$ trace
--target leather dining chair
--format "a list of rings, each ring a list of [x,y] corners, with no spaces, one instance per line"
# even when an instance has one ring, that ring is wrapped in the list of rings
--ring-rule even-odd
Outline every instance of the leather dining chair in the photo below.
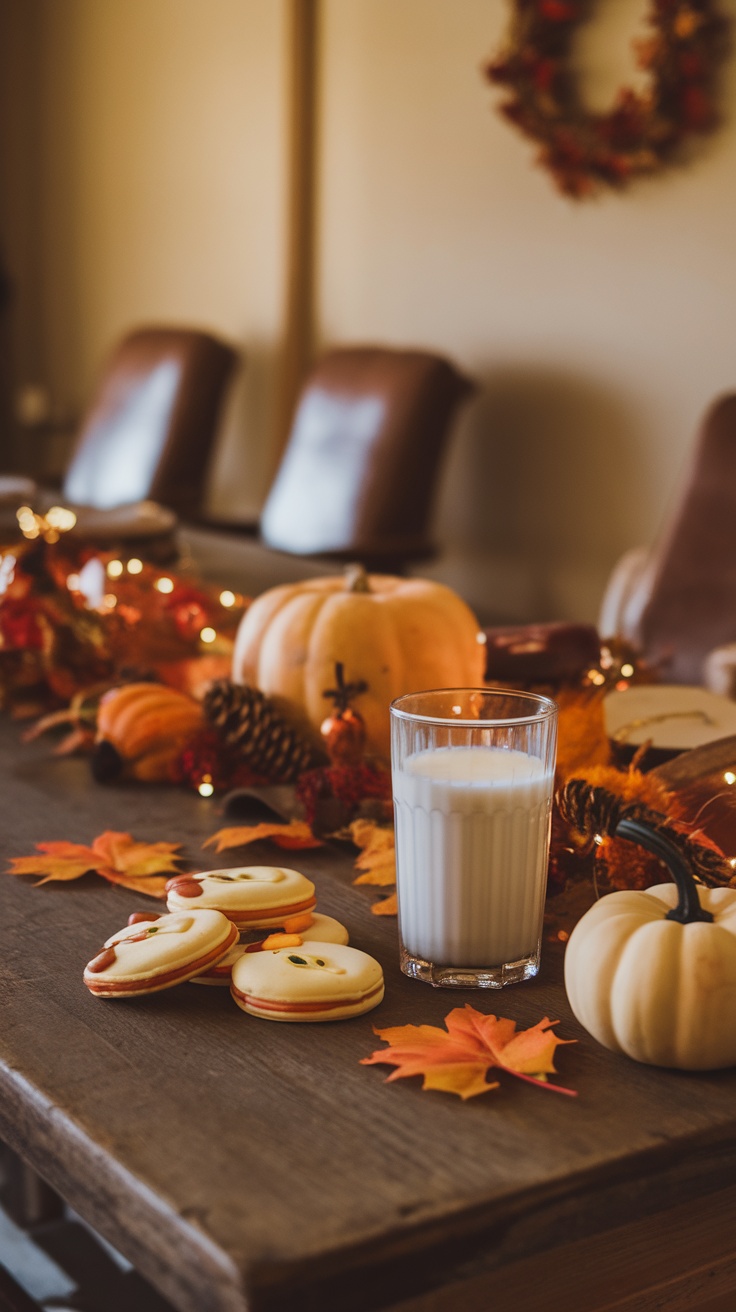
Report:
[[[182,516],[196,514],[201,502],[204,477],[216,433],[226,389],[239,357],[232,347],[201,330],[166,327],[141,327],[125,336],[112,353],[103,370],[70,459],[62,486],[64,501],[105,511],[150,498]]]
[[[429,522],[443,453],[458,406],[475,388],[446,358],[428,351],[360,346],[335,348],[321,357],[307,377],[298,399],[287,444],[257,525],[226,525],[228,529],[257,538],[259,550],[322,563],[357,559],[369,567],[398,571],[411,561],[434,554]]]
[[[0,478],[0,519],[15,524],[15,510],[23,499],[42,512],[59,499],[78,513],[74,536],[98,540],[155,539],[170,536],[179,518],[197,514],[203,498],[206,468],[214,445],[225,395],[239,358],[233,347],[203,331],[191,328],[147,326],[130,331],[113,349],[103,367],[71,453],[60,491],[36,487],[31,480],[14,477]]]
[[[697,684],[703,680],[705,659],[713,649],[736,642],[736,393],[720,397],[706,413],[699,433],[688,478],[671,521],[651,550],[636,548],[626,554],[615,568],[605,592],[598,627],[604,638],[619,636],[634,644],[669,682]]]

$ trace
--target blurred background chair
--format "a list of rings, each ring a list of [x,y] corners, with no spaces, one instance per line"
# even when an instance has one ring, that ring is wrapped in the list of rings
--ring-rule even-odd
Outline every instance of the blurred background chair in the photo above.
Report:
[[[716,401],[706,414],[698,436],[691,468],[678,506],[670,522],[650,551],[639,547],[627,553],[615,567],[604,596],[598,627],[603,637],[622,637],[637,647],[646,660],[659,667],[664,678],[671,682],[696,684],[703,682],[705,658],[714,649],[736,641],[736,394],[729,394]]]
[[[78,509],[78,534],[92,536],[151,536],[171,532],[177,517],[190,517],[200,512],[206,471],[215,440],[226,391],[239,357],[232,347],[201,330],[167,327],[141,327],[127,334],[113,350],[104,367],[71,454],[60,493],[26,487],[35,509],[59,500]],[[16,495],[10,479],[5,482],[5,505]]]
[[[306,379],[297,404],[287,444],[258,525],[228,524],[209,519],[210,529],[225,529],[249,541],[240,558],[257,587],[335,568],[340,561],[358,560],[370,568],[401,572],[410,561],[432,556],[431,515],[444,451],[458,406],[475,388],[448,360],[432,352],[378,347],[348,347],[331,350],[320,359]],[[190,541],[194,556],[209,555],[206,540],[195,535]]]

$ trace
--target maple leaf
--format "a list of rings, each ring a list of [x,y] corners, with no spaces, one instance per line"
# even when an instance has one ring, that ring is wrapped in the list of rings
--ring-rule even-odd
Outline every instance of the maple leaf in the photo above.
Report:
[[[555,1073],[553,1058],[556,1047],[569,1041],[559,1039],[550,1029],[556,1022],[546,1017],[528,1029],[517,1032],[515,1021],[482,1014],[468,1004],[463,1008],[455,1008],[445,1018],[445,1029],[429,1025],[407,1025],[373,1031],[390,1047],[375,1052],[362,1060],[361,1064],[388,1064],[396,1067],[386,1082],[423,1074],[423,1089],[433,1089],[457,1094],[464,1100],[499,1087],[498,1082],[488,1083],[486,1076],[490,1068],[497,1068],[540,1087],[576,1097],[576,1091],[547,1083],[547,1075]]]
[[[112,831],[107,831],[94,840],[92,847],[104,863],[96,865],[97,873],[112,882],[159,897],[164,897],[167,879],[164,874],[177,871],[177,862],[182,859],[176,854],[181,845],[177,843],[159,842],[154,843],[136,842],[129,834]]]
[[[289,824],[277,823],[261,823],[249,826],[238,826],[221,829],[204,842],[203,847],[215,846],[216,853],[235,847],[244,846],[258,840],[272,838],[280,847],[292,849],[304,849],[323,846],[322,840],[315,837],[307,822],[292,819]]]
[[[376,822],[360,819],[348,826],[351,839],[362,850],[355,862],[355,868],[362,872],[354,881],[355,885],[366,884],[381,886],[390,885],[396,883],[395,836],[392,828],[380,827]]]
[[[176,853],[181,844],[163,842],[157,843],[137,842],[129,834],[113,831],[106,831],[94,839],[91,847],[64,841],[55,841],[36,844],[37,854],[33,856],[16,858],[11,861],[9,873],[16,875],[31,874],[40,875],[39,885],[52,881],[72,881],[92,870],[109,881],[157,897],[165,896],[166,872],[176,871],[180,858]]]
[[[387,897],[372,904],[370,910],[374,915],[383,916],[398,915],[397,895],[394,893]]]
[[[52,880],[73,880],[94,869],[99,859],[90,847],[64,841],[56,841],[35,844],[38,855],[11,859],[9,873],[16,875],[29,874],[44,875],[39,884]]]

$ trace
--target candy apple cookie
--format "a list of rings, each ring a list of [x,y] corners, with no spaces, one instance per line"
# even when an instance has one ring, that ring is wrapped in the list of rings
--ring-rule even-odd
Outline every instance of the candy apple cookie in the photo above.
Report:
[[[219,910],[242,930],[283,926],[285,919],[312,911],[316,904],[314,884],[301,873],[293,869],[267,866],[251,866],[175,876],[167,884],[167,905],[170,911],[188,911],[193,907]]]
[[[348,930],[334,918],[315,912],[292,918],[278,931],[263,938],[263,930],[248,932],[247,940],[236,944],[223,958],[208,969],[191,980],[195,984],[218,985],[230,986],[232,969],[235,964],[246,951],[264,950],[284,946],[297,947],[306,942],[315,941],[348,944]],[[311,922],[297,932],[293,932],[293,926],[300,922]]]
[[[189,979],[221,959],[238,940],[238,928],[218,911],[204,909],[135,921],[109,938],[102,949],[88,964],[84,972],[84,983],[94,995],[106,998],[138,996],[166,989]]]
[[[384,996],[384,980],[380,964],[366,953],[348,946],[314,941],[304,945],[245,953],[232,969],[231,993],[238,1006],[249,1014],[272,1020],[308,1022],[336,1020],[360,1015],[376,1007]]]

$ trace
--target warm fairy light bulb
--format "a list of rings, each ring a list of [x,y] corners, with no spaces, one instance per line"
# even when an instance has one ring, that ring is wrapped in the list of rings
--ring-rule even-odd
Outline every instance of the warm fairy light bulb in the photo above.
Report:
[[[119,578],[123,573],[124,569],[124,565],[122,561],[118,559],[113,559],[107,563],[107,573],[110,578]]]
[[[602,686],[605,682],[605,677],[601,671],[597,670],[588,670],[588,680],[596,686]]]
[[[164,576],[156,580],[154,586],[161,594],[169,594],[173,592],[174,588],[174,583],[171,578]]]
[[[50,527],[61,532],[65,532],[71,530],[75,525],[77,521],[77,516],[73,511],[65,507],[54,505],[46,512],[45,519]]]
[[[600,834],[596,834],[593,840],[596,845],[599,846],[603,845],[604,839]]]
[[[36,515],[30,507],[26,506],[21,506],[16,513],[16,517],[23,536],[30,539],[35,539],[40,535],[40,531]]]
[[[130,574],[136,575],[141,573],[143,569],[143,562],[137,558],[130,558],[127,563],[127,569]]]
[[[103,606],[108,609],[113,609],[117,604],[117,595],[109,593],[103,597]]]
[[[625,678],[631,677],[634,673],[634,668],[631,663],[627,662],[622,665],[620,671],[621,675]]]
[[[200,632],[199,636],[201,641],[208,644],[213,643],[216,639],[217,635],[215,629],[209,626],[205,626]]]
[[[729,785],[733,785],[736,781],[736,773],[730,770],[724,771],[724,778],[725,782]]]
[[[223,590],[218,597],[221,605],[226,608],[229,608],[235,605],[236,601],[236,596],[231,590]]]
[[[209,774],[205,774],[198,786],[198,791],[201,797],[209,797],[213,795],[214,791],[214,787],[211,776]]]
[[[483,631],[478,631],[476,635],[476,642],[481,645],[487,644],[487,634]]]
[[[71,573],[66,580],[67,588],[71,591],[80,591],[80,576],[76,573]]]

